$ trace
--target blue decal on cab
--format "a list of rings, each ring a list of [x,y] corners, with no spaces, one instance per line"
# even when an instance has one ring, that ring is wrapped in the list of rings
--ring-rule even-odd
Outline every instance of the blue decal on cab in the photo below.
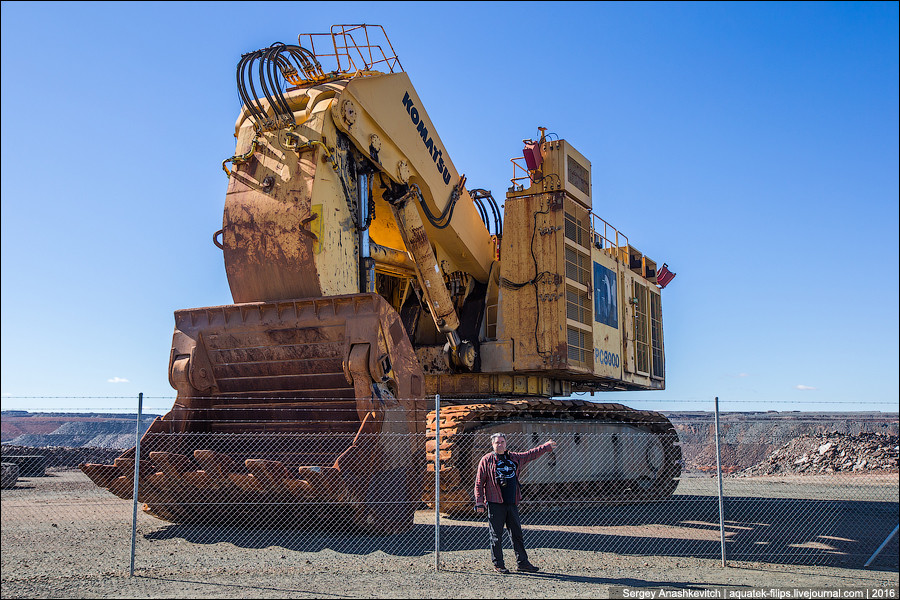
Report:
[[[594,261],[594,301],[595,321],[617,329],[618,325],[617,294],[617,280],[615,272]]]

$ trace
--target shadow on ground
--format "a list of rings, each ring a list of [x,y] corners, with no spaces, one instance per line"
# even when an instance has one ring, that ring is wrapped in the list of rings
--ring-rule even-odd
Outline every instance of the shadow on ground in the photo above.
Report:
[[[706,590],[708,586],[691,582],[656,581],[633,578],[610,578],[583,576],[549,572],[542,572],[531,574],[515,574],[523,577],[571,583],[582,585],[598,585],[619,586],[625,588],[662,588],[671,589]],[[262,586],[244,582],[237,584],[226,584],[204,580],[164,577],[143,574],[139,574],[134,577],[150,580],[207,586],[216,588],[229,587],[246,590],[279,591],[297,593],[314,593],[318,596],[323,596],[320,591],[315,592],[300,588],[268,585]],[[451,569],[442,569],[443,573],[463,575],[469,577],[473,576],[471,571],[455,571]],[[486,574],[488,576],[509,577],[512,575],[502,575]]]
[[[890,502],[809,500],[729,497],[725,508],[727,558],[733,560],[781,564],[861,567],[898,523],[898,504]],[[530,511],[523,515],[526,543],[529,548],[567,549],[617,553],[623,555],[719,558],[721,549],[718,499],[705,496],[680,496],[670,501],[639,505],[606,505],[565,510]],[[242,548],[282,547],[289,550],[311,552],[329,549],[342,553],[365,555],[379,550],[394,556],[425,556],[434,551],[434,527],[430,524],[417,524],[409,531],[398,535],[376,536],[349,532],[325,533],[311,529],[268,529],[176,524],[165,526],[145,535],[148,540],[180,539],[199,544],[226,542]],[[486,549],[488,537],[483,518],[441,519],[441,552]],[[898,556],[898,535],[894,537],[869,568],[877,570],[895,570]]]

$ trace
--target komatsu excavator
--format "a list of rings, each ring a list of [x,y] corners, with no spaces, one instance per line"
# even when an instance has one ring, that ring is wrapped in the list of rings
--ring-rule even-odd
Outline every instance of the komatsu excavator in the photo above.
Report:
[[[336,25],[328,34],[301,34],[297,45],[277,44],[242,56],[236,69],[243,107],[235,126],[237,153],[222,164],[228,178],[223,224],[212,240],[222,251],[234,304],[176,311],[169,375],[178,396],[171,411],[153,423],[140,444],[139,498],[149,513],[170,521],[221,521],[259,513],[266,506],[277,506],[280,514],[310,515],[311,507],[350,507],[328,513],[365,529],[390,533],[410,528],[416,508],[434,496],[434,468],[439,468],[442,511],[470,510],[475,469],[492,432],[501,431],[529,443],[553,433],[559,440],[554,460],[536,463],[521,484],[533,501],[651,501],[667,498],[676,488],[682,455],[674,428],[662,414],[568,398],[575,392],[664,389],[665,377],[660,291],[675,274],[632,247],[624,235],[592,213],[591,163],[566,141],[540,133],[516,160],[502,211],[489,191],[467,187],[381,26]],[[131,498],[137,450],[131,449],[110,465],[86,464],[80,467],[96,483],[123,498]],[[432,409],[435,396],[441,401],[439,422]]]

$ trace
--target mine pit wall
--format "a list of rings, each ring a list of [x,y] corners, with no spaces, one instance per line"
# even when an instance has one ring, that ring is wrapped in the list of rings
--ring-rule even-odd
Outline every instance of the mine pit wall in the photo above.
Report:
[[[825,413],[801,412],[720,413],[721,455],[723,471],[729,473],[741,471],[765,460],[770,454],[789,441],[803,435],[814,435],[835,432],[850,435],[865,433],[879,433],[898,436],[898,413],[865,412]],[[715,427],[715,417],[713,412],[674,412],[665,413],[677,431],[682,445],[685,475],[714,473],[716,468]]]

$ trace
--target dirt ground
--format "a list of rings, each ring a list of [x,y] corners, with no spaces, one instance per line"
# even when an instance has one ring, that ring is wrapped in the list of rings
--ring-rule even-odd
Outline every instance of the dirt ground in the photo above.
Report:
[[[411,532],[399,536],[369,537],[346,533],[277,529],[253,531],[169,524],[139,512],[135,552],[135,577],[130,577],[132,504],[92,485],[79,472],[65,471],[20,481],[16,488],[2,491],[2,598],[144,598],[148,597],[283,598],[406,597],[511,598],[600,598],[620,595],[624,589],[649,591],[660,587],[702,590],[731,586],[747,591],[774,588],[849,588],[886,590],[879,598],[898,598],[897,536],[868,569],[861,566],[897,522],[897,474],[862,478],[747,478],[726,482],[728,566],[722,567],[715,479],[683,479],[672,501],[646,506],[569,507],[565,510],[530,511],[524,517],[531,561],[542,568],[540,573],[499,575],[490,569],[485,525],[477,519],[441,519],[441,571],[435,571],[433,514],[420,510]],[[508,564],[513,565],[512,551],[507,549]]]

